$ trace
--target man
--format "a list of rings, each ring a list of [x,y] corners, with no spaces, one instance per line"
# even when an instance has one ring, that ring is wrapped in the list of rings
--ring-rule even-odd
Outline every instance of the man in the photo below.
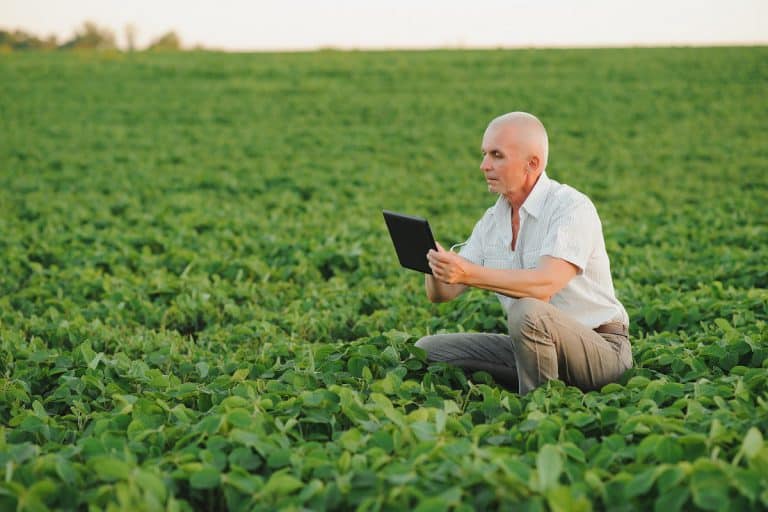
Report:
[[[585,390],[597,389],[618,379],[633,363],[628,335],[628,315],[615,295],[600,221],[594,205],[585,195],[548,177],[545,171],[548,157],[548,139],[544,126],[535,116],[522,112],[512,112],[494,119],[486,129],[482,142],[482,170],[490,192],[500,194],[496,204],[487,210],[458,254],[445,250],[438,244],[427,256],[433,275],[426,274],[426,293],[431,302],[451,301],[471,286],[496,292],[507,314],[509,334],[460,333],[425,336],[415,344],[426,351],[429,360],[447,362],[471,371],[484,370],[500,382],[525,394],[548,380],[559,379]]]

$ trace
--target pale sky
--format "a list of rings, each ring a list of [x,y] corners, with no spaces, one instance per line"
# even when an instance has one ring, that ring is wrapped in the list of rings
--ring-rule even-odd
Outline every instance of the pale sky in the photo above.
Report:
[[[23,29],[39,36],[57,35],[60,42],[70,37],[83,21],[90,20],[113,30],[123,45],[125,25],[135,24],[139,48],[168,30],[176,30],[185,46],[199,45],[226,50],[297,50],[323,48],[378,48],[619,46],[768,44],[768,0],[464,0],[77,0],[0,0],[0,29]]]

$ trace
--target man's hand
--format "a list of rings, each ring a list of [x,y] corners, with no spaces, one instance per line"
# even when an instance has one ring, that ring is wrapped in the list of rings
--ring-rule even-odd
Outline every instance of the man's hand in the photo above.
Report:
[[[440,244],[436,242],[437,250],[430,250],[427,255],[427,258],[434,277],[440,281],[447,284],[466,284],[468,266],[473,265],[469,261],[455,253],[445,250]]]

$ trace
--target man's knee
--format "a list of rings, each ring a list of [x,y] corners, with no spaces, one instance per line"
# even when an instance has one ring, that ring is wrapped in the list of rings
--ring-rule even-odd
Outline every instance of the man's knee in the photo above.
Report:
[[[415,344],[415,346],[427,352],[427,360],[431,362],[443,362],[455,359],[461,359],[466,356],[471,358],[472,348],[472,343],[467,341],[464,335],[457,333],[451,334],[437,334],[425,336],[418,340]]]
[[[430,343],[429,339],[433,336],[426,336],[419,339],[419,340],[415,342],[415,346],[420,348],[426,350],[426,348]]]
[[[433,360],[433,355],[439,343],[438,337],[433,335],[429,335],[421,338],[415,342],[415,346],[427,352],[427,360]]]
[[[512,303],[509,307],[507,313],[508,326],[510,335],[515,339],[524,335],[532,329],[535,329],[537,323],[543,312],[547,309],[548,303],[532,298],[521,298]]]

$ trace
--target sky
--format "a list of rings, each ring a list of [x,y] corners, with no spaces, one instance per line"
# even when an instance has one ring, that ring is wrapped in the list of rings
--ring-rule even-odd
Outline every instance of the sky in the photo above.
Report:
[[[50,0],[0,0],[0,29],[21,29],[39,36],[55,35],[62,41],[70,38],[86,19],[114,31],[120,44],[125,45],[125,26],[135,25],[139,48],[169,30],[176,31],[185,47],[201,46],[233,51],[340,49],[420,48],[553,47],[612,46],[768,45],[768,0],[464,0]]]

